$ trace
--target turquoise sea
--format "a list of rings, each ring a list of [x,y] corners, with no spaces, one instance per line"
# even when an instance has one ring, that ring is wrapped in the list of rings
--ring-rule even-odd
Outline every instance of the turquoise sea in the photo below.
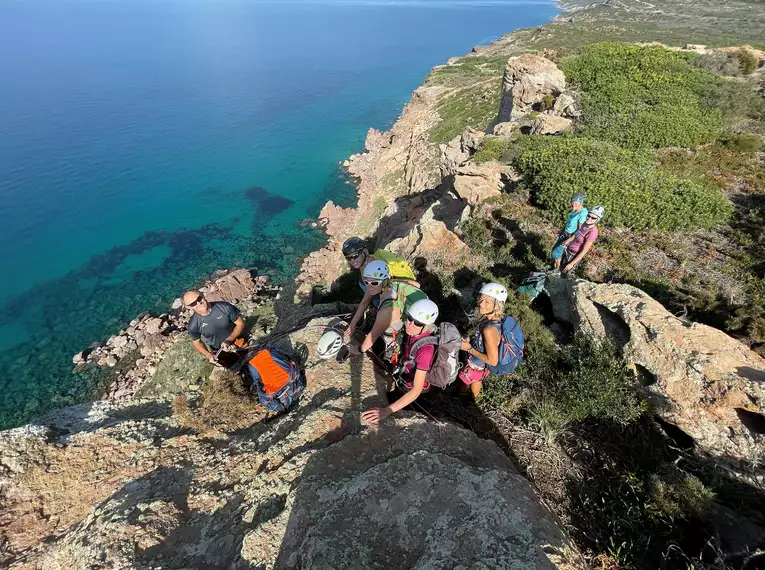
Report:
[[[0,198],[2,202],[0,286],[0,428],[17,425],[46,410],[92,398],[102,389],[100,374],[71,375],[71,355],[108,336],[143,311],[164,312],[173,298],[217,269],[237,265],[277,271],[282,280],[295,276],[300,257],[323,243],[320,233],[300,226],[301,219],[315,216],[327,198],[351,206],[355,196],[337,163],[362,148],[367,128],[388,129],[431,67],[516,28],[540,25],[558,12],[553,2],[471,0],[6,0],[0,4]]]

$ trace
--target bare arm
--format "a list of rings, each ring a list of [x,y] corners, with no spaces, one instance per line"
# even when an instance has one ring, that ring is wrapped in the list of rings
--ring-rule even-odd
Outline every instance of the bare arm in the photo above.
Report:
[[[485,326],[482,332],[486,353],[483,353],[472,347],[466,349],[469,354],[477,358],[483,362],[491,366],[496,366],[499,359],[499,344],[500,338],[499,331],[493,326]]]
[[[359,322],[370,305],[372,297],[367,290],[364,294],[363,298],[350,322],[349,326],[345,333],[345,338],[349,339],[354,332]]]
[[[361,350],[364,351],[369,350],[374,343],[390,326],[393,321],[394,311],[394,307],[386,307],[379,310],[374,324],[371,331],[369,332],[361,346]]]
[[[196,340],[192,340],[192,344],[196,350],[204,356],[208,361],[213,362],[215,361],[215,356],[209,351],[201,340],[200,338]]]
[[[365,422],[376,425],[383,421],[385,418],[415,401],[422,392],[427,374],[427,371],[417,370],[414,376],[412,389],[405,394],[395,402],[384,408],[376,408],[368,410],[362,413],[362,418]]]
[[[232,342],[240,336],[244,330],[245,322],[241,316],[234,321],[235,327],[231,334],[226,338],[224,342]]]

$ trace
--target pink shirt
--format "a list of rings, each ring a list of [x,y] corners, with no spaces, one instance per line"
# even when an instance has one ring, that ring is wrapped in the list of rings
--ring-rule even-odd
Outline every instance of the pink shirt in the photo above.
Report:
[[[416,370],[429,371],[432,365],[435,351],[435,345],[431,344],[421,347],[417,352],[414,359],[414,366],[405,368],[402,372],[403,377],[407,382],[412,382]],[[425,332],[413,337],[409,337],[406,342],[403,351],[403,357],[402,362],[407,363],[412,345],[420,339],[432,333]]]
[[[573,241],[567,246],[568,253],[573,256],[578,254],[586,242],[594,242],[598,237],[598,230],[596,225],[583,225],[580,229],[575,232]]]

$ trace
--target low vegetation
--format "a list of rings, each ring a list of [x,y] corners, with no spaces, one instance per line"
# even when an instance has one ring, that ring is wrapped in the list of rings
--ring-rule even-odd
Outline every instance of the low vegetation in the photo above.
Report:
[[[583,91],[582,100],[585,118],[581,131],[585,136],[615,143],[629,148],[650,147],[657,148],[673,146],[692,147],[713,140],[723,127],[723,114],[720,109],[707,104],[703,94],[723,84],[724,80],[690,65],[692,55],[670,51],[661,47],[606,43],[585,46],[579,54],[561,61],[560,67],[573,87]]]
[[[570,197],[576,192],[584,192],[589,204],[602,204],[608,213],[604,222],[609,225],[634,229],[653,229],[686,230],[702,227],[713,227],[726,221],[732,210],[731,205],[717,189],[692,180],[682,179],[656,167],[651,152],[626,150],[608,142],[578,137],[566,137],[522,136],[517,145],[515,166],[525,177],[536,204],[549,212],[554,220],[564,219],[569,207]]]
[[[500,100],[501,74],[498,78],[493,78],[469,87],[459,89],[444,96],[439,102],[436,108],[441,121],[430,131],[429,136],[432,143],[446,143],[463,132],[467,125],[480,130],[485,130],[496,115]]]

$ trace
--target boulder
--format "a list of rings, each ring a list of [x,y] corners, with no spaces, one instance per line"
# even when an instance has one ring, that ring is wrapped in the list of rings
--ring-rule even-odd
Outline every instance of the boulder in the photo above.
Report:
[[[534,121],[531,128],[531,134],[545,135],[550,134],[556,134],[570,129],[572,124],[572,120],[568,118],[545,114],[540,114]]]
[[[750,463],[755,463],[765,455],[765,418],[762,407],[765,400],[765,360],[741,343],[718,329],[677,318],[644,292],[630,285],[596,284],[580,280],[567,286],[573,321],[583,332],[602,338],[609,335],[621,347],[628,361],[635,365],[641,383],[645,385],[659,415],[691,436],[699,447],[718,458]],[[558,288],[556,293],[565,295],[566,289]]]
[[[447,145],[441,144],[439,147],[441,151],[440,166],[443,176],[448,176],[454,174],[458,168],[468,161],[471,155],[478,149],[485,134],[470,127],[461,135],[452,139]]]
[[[510,167],[496,162],[489,162],[475,165],[471,164],[457,169],[454,178],[454,191],[470,205],[477,205],[491,198],[500,196],[506,184],[514,177],[514,173]]]
[[[573,118],[577,118],[582,116],[582,110],[576,97],[569,93],[562,93],[556,100],[553,109],[554,113],[559,116]]]
[[[144,324],[144,331],[145,335],[150,336],[156,335],[160,333],[164,326],[162,319],[155,317],[146,320]]]
[[[562,71],[551,61],[539,55],[533,54],[525,54],[520,56],[509,58],[504,74],[498,122],[505,122],[519,119],[532,111],[537,110],[539,105],[547,95],[557,96],[565,90],[565,77]]]
[[[208,301],[222,301],[233,302],[251,297],[256,292],[256,284],[251,272],[245,269],[239,269],[230,272],[223,276],[213,281],[207,288],[205,295]]]
[[[510,137],[514,135],[517,131],[519,127],[518,123],[510,122],[502,122],[495,125],[492,131],[493,135],[499,137]]]

